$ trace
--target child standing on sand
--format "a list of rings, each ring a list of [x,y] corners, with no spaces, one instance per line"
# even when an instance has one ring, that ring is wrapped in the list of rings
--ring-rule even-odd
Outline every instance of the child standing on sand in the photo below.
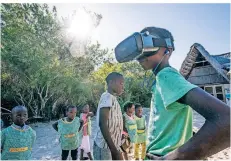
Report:
[[[79,132],[81,129],[83,124],[82,119],[81,121],[79,117],[76,117],[77,109],[77,107],[73,106],[69,106],[67,109],[67,117],[61,119],[56,122],[52,125],[55,130],[60,134],[60,140],[62,152],[61,159],[63,160],[67,160],[69,153],[70,150],[71,152],[72,161],[73,160],[77,160],[77,156],[79,143]]]
[[[135,146],[135,159],[138,160],[140,159],[140,152],[141,152],[141,159],[143,160],[145,158],[146,152],[146,123],[145,116],[141,113],[143,113],[143,109],[141,105],[140,104],[136,104],[135,107],[135,118],[137,126],[137,132]],[[140,147],[141,147],[141,151],[140,151]]]
[[[13,124],[7,128],[4,129],[1,134],[1,148],[2,152],[1,156],[1,160],[29,160],[31,159],[32,147],[35,141],[36,135],[35,131],[29,126],[25,124],[25,123],[28,118],[28,112],[26,107],[22,106],[17,106],[12,109],[12,116]]]
[[[119,96],[123,93],[124,85],[124,80],[123,75],[120,74],[116,72],[113,72],[108,75],[106,79],[107,87],[107,91],[102,94],[99,103],[97,111],[97,129],[96,136],[94,140],[93,152],[94,154],[94,159],[99,160],[122,160],[122,153],[120,148],[121,144],[123,127],[123,119],[121,109],[118,101],[117,100],[117,96]]]
[[[123,129],[122,149],[124,152],[124,156],[126,160],[134,158],[134,144],[136,140],[137,125],[136,124],[135,115],[134,117],[135,108],[134,104],[132,102],[128,102],[124,104],[124,109],[125,113],[123,115]]]
[[[92,160],[93,160],[90,147],[90,143],[91,127],[91,116],[93,116],[93,113],[91,112],[89,112],[89,106],[87,103],[83,108],[83,113],[81,113],[80,117],[83,121],[82,142],[80,147],[81,151],[80,161],[81,160],[85,159],[83,158],[83,154],[84,152],[87,153],[89,159]]]

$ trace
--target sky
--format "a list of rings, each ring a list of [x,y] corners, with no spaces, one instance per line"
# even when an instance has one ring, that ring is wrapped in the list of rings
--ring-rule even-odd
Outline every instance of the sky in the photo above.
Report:
[[[95,32],[94,39],[99,41],[103,48],[114,49],[118,43],[135,32],[140,32],[144,27],[153,26],[164,28],[171,32],[175,40],[175,50],[170,59],[170,64],[174,67],[179,70],[184,59],[189,51],[191,46],[195,43],[199,43],[212,55],[220,54],[230,52],[230,4],[153,4],[87,4],[69,3],[63,4],[49,4],[50,6],[55,5],[57,8],[58,16],[64,17],[70,15],[75,10],[83,6],[90,10],[102,15],[103,17]]]

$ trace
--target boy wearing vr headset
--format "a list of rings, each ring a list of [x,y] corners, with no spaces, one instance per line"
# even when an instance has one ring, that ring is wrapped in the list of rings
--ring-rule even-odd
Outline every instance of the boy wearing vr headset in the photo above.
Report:
[[[169,65],[169,59],[174,49],[174,40],[172,34],[165,29],[154,27],[147,27],[140,32],[142,33],[136,33],[122,41],[116,48],[115,51],[117,61],[121,63],[131,61],[136,59],[145,70],[152,70],[156,77],[155,83],[153,82],[152,90],[153,96],[151,103],[151,107],[148,133],[147,158],[154,160],[171,160],[178,159],[182,160],[191,159],[203,159],[230,146],[230,110],[229,106],[204,91],[200,88],[186,81],[180,73]],[[192,108],[204,117],[206,121],[202,128],[192,137]]]

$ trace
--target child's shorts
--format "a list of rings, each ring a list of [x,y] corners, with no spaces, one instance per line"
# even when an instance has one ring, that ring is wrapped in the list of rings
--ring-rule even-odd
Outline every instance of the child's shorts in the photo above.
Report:
[[[83,136],[82,141],[80,148],[81,149],[85,150],[83,151],[87,153],[90,152],[91,152],[90,146],[90,142],[89,135],[85,135],[87,136]]]

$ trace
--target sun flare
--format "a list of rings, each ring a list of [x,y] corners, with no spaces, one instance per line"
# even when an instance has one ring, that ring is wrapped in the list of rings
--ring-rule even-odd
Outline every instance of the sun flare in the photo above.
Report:
[[[79,10],[76,14],[76,15],[71,23],[70,28],[69,27],[68,32],[71,34],[75,34],[72,36],[76,36],[80,38],[86,38],[90,32],[92,28],[93,25],[92,22],[90,15],[88,15],[85,11],[81,10]]]

